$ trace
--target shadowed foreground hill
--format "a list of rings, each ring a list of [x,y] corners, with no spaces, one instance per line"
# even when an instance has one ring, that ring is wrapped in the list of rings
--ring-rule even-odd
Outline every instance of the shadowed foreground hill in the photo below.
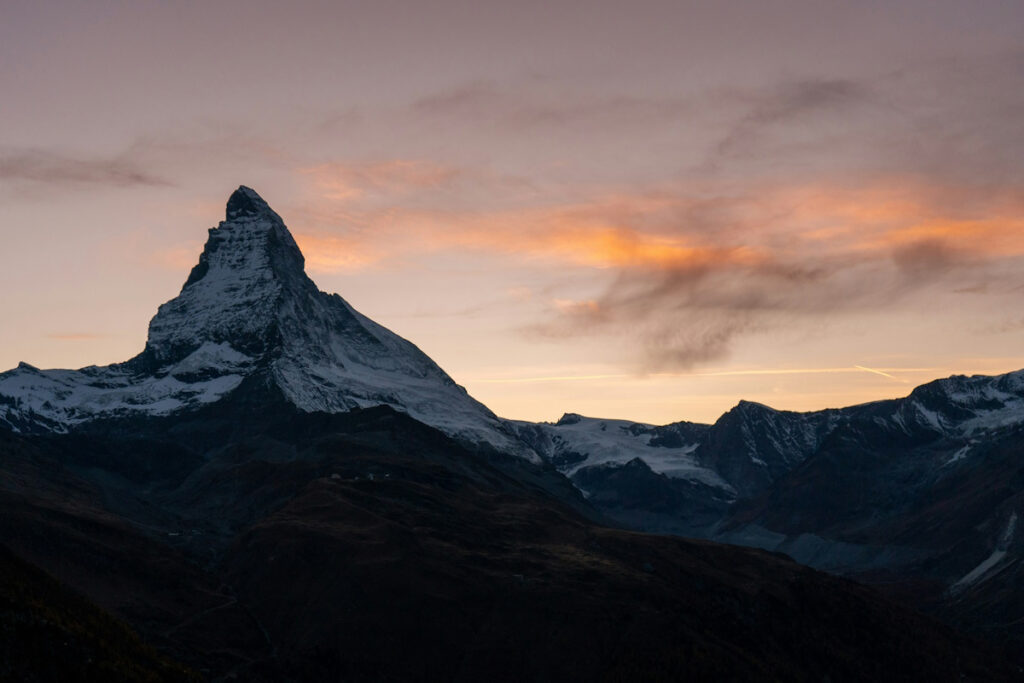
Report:
[[[18,559],[0,545],[0,680],[28,683],[53,681],[111,683],[182,683],[201,680],[197,675],[159,655],[124,624],[104,612],[36,568]]]
[[[231,675],[250,681],[567,680],[991,681],[1015,679],[1019,672],[945,626],[888,602],[869,588],[815,571],[764,551],[610,529],[587,519],[570,505],[573,492],[559,476],[519,458],[471,452],[439,432],[385,407],[334,416],[290,414],[285,408],[227,419],[222,405],[179,422],[134,423],[132,433],[145,435],[127,442],[117,429],[88,436],[6,437],[0,531],[17,550],[135,625],[150,641],[215,679]],[[149,457],[181,463],[181,468],[144,467]]]

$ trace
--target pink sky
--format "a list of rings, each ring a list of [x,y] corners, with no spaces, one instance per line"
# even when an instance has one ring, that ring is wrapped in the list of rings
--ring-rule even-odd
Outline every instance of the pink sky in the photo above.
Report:
[[[743,398],[793,410],[829,407],[906,394],[915,384],[952,373],[1003,372],[1024,367],[1024,115],[1024,10],[1018,2],[782,2],[499,3],[23,2],[6,2],[0,28],[0,292],[0,366],[76,367],[124,360],[141,350],[155,307],[176,294],[235,186],[253,186],[282,215],[303,249],[314,281],[420,346],[470,392],[504,417],[551,420],[567,411],[648,421],[711,420]]]

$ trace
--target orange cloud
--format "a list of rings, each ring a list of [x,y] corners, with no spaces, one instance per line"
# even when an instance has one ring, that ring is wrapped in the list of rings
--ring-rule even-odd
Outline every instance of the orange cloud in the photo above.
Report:
[[[1024,255],[1024,195],[1019,188],[950,188],[911,178],[892,177],[861,184],[819,184],[753,188],[746,195],[702,197],[699,186],[689,193],[662,188],[655,191],[596,194],[575,203],[548,205],[513,192],[515,207],[495,208],[511,202],[508,195],[473,201],[472,187],[458,201],[436,190],[458,178],[471,179],[477,175],[424,162],[392,161],[359,165],[326,164],[302,170],[311,181],[310,200],[301,215],[311,229],[298,231],[311,266],[321,270],[360,268],[417,253],[456,250],[469,250],[586,267],[627,270],[730,267],[769,268],[778,263],[814,263],[824,259],[887,260],[899,250],[930,242],[950,251],[984,258]]]
[[[768,261],[768,256],[751,247],[716,248],[690,244],[684,239],[658,235],[648,235],[633,229],[609,227],[577,220],[561,211],[548,212],[542,211],[514,212],[478,216],[462,225],[449,223],[447,229],[433,230],[427,228],[421,235],[429,248],[440,249],[456,247],[527,256],[531,258],[598,268],[665,268],[707,265],[727,262],[747,265]]]
[[[742,246],[723,248],[704,247],[688,245],[685,240],[656,235],[652,236],[624,228],[591,230],[570,224],[556,226],[555,230],[545,237],[538,240],[535,246],[545,253],[556,254],[563,258],[580,264],[603,268],[611,267],[626,268],[634,267],[659,268],[687,267],[727,263],[749,265],[764,263],[770,260],[769,256],[751,247]]]
[[[580,335],[620,335],[646,372],[687,369],[726,356],[737,338],[792,323],[794,319],[897,307],[925,292],[930,298],[940,287],[950,292],[993,284],[993,290],[1009,291],[1017,282],[1012,271],[995,263],[1002,258],[1024,255],[1024,193],[1017,187],[950,187],[914,178],[880,178],[867,182],[762,185],[729,194],[716,191],[716,184],[666,187],[640,192],[592,192],[573,202],[553,203],[542,193],[520,193],[507,187],[493,197],[473,186],[479,174],[467,173],[438,193],[439,176],[397,180],[402,189],[378,194],[331,193],[327,185],[310,184],[308,202],[297,215],[306,227],[296,230],[312,269],[341,270],[429,259],[439,254],[472,252],[552,269],[571,267],[613,271],[599,295],[572,299],[547,290],[548,320],[522,328],[526,334],[550,338]],[[359,179],[360,187],[382,188],[389,181]]]
[[[927,241],[939,241],[953,248],[983,256],[1016,256],[1024,253],[1024,188],[1013,187],[979,188],[930,185],[911,179],[890,178],[864,187],[808,187],[791,189],[780,193],[780,202],[795,207],[790,216],[796,226],[811,226],[799,232],[802,238],[809,241],[829,241],[832,247],[857,252],[889,252],[893,249]]]
[[[665,268],[727,262],[749,264],[768,262],[770,256],[757,248],[744,246],[721,248],[691,244],[687,239],[641,232],[630,228],[616,227],[560,207],[497,211],[457,211],[400,208],[372,209],[348,208],[344,206],[333,210],[309,209],[298,214],[312,229],[297,231],[297,238],[311,266],[323,270],[338,270],[365,266],[407,254],[461,249],[522,256],[532,259],[600,268]],[[332,236],[331,225],[346,228],[344,235]]]
[[[600,307],[597,301],[591,300],[578,301],[569,299],[554,299],[552,303],[559,312],[566,313],[576,313],[583,312],[591,314],[596,314],[600,312]]]

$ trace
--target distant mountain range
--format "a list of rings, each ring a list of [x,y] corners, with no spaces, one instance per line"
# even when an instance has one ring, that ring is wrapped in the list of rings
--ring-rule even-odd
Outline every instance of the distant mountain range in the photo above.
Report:
[[[1024,371],[998,376],[950,377],[918,387],[906,398],[809,413],[780,412],[756,403],[741,402],[712,425],[678,423],[661,427],[567,415],[555,424],[511,423],[530,444],[571,479],[597,508],[630,528],[695,536],[782,552],[807,565],[877,584],[923,608],[954,616],[960,624],[1000,639],[1024,643],[1024,534],[1018,533],[1018,520],[1024,511]]]
[[[1024,371],[996,377],[953,377],[921,386],[903,399],[808,413],[785,412],[743,401],[712,425],[682,422],[659,426],[565,414],[556,424],[502,420],[471,397],[419,349],[316,287],[284,222],[252,189],[240,187],[178,296],[158,309],[143,352],[122,364],[76,370],[40,370],[25,364],[0,375],[0,543],[138,629],[142,637],[201,676],[250,680],[679,680],[1013,680],[1022,662],[1008,663],[1024,642],[1024,575],[1018,518],[1024,507]],[[883,598],[879,591],[985,638],[984,645]],[[781,554],[808,566],[873,584],[877,590],[800,567]],[[706,539],[686,540],[630,532],[613,527]]]

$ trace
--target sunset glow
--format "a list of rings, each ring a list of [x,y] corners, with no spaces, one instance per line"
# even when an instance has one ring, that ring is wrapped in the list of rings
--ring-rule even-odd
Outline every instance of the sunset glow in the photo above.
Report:
[[[230,191],[250,184],[279,212],[296,237],[316,284],[417,344],[476,397],[504,417],[554,420],[567,411],[651,421],[712,420],[743,398],[793,410],[832,407],[905,394],[914,385],[953,373],[997,373],[1024,367],[1024,186],[1020,7],[992,2],[975,9],[968,31],[958,3],[909,2],[898,20],[855,4],[822,6],[793,0],[730,8],[730,3],[597,3],[587,8],[527,1],[485,14],[448,1],[417,9],[382,3],[353,8],[309,1],[287,10],[275,3],[62,3],[60,12],[19,1],[8,5],[0,30],[4,116],[0,122],[0,288],[0,366],[78,367],[124,360],[143,348],[149,317],[180,289]]]

